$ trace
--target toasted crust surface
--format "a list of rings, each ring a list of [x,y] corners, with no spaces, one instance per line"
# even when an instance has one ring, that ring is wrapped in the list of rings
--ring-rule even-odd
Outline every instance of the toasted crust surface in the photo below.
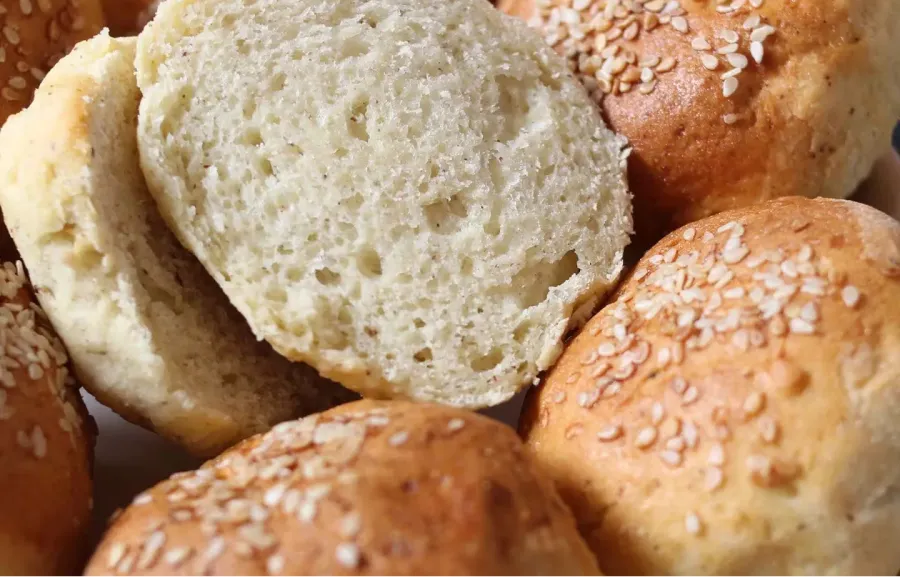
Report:
[[[196,471],[177,475],[138,497],[113,524],[88,567],[87,574],[332,574],[336,575],[511,574],[596,574],[596,563],[575,530],[574,521],[549,482],[538,473],[512,429],[485,417],[444,406],[362,401],[295,422],[282,424],[267,434],[246,441]]]
[[[130,36],[139,33],[152,17],[160,0],[103,0],[103,9],[105,18],[111,34],[115,36]]]
[[[900,4],[892,0],[820,2],[816,0],[766,0],[762,2],[652,1],[635,3],[636,14],[621,6],[607,14],[607,0],[573,3],[586,8],[574,11],[571,2],[553,0],[533,23],[578,70],[600,104],[610,125],[635,147],[629,161],[629,182],[635,197],[636,229],[641,240],[653,242],[672,229],[714,213],[791,195],[846,198],[869,173],[875,161],[889,150],[891,130],[900,114],[900,55],[893,35],[900,16]],[[503,11],[528,19],[536,15],[534,0],[503,0],[497,4]],[[561,32],[573,28],[566,21],[585,27],[586,34]]]
[[[261,0],[250,5],[238,0],[171,1],[162,4],[153,23],[140,34],[136,64],[142,93],[139,136],[143,166],[150,188],[170,226],[217,280],[256,332],[289,358],[308,362],[328,377],[371,397],[416,399],[472,408],[506,401],[554,362],[576,309],[603,296],[617,278],[631,226],[629,197],[624,180],[624,140],[612,134],[562,61],[519,22],[503,16],[482,0],[449,2],[408,0]]]
[[[136,128],[139,93],[133,76],[134,39],[119,40],[102,34],[78,46],[47,77],[30,108],[9,120],[0,134],[0,200],[9,229],[34,280],[38,296],[70,352],[78,378],[98,399],[129,419],[157,431],[198,454],[214,454],[277,423],[355,398],[350,392],[319,377],[310,367],[286,360],[255,339],[245,322],[196,260],[184,250],[165,225],[147,191],[138,162]]]
[[[37,86],[53,65],[78,42],[99,32],[103,25],[103,17],[99,0],[3,0],[0,4],[0,53],[4,54],[0,61],[0,127],[5,122],[6,118],[28,105]]]
[[[555,479],[604,571],[611,574],[894,574],[900,566],[900,551],[894,546],[900,510],[900,367],[897,362],[900,337],[900,224],[872,208],[847,201],[788,198],[706,219],[672,233],[651,250],[620,288],[614,301],[589,322],[527,405],[521,430],[530,450]]]
[[[84,536],[91,514],[91,466],[95,427],[85,408],[68,368],[66,352],[35,300],[21,264],[5,262],[0,267],[0,341],[3,345],[0,373],[0,524],[0,574],[70,574],[79,572],[84,559]]]

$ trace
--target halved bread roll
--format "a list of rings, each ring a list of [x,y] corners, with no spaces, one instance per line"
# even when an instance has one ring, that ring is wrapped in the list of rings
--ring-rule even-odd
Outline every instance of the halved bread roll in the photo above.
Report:
[[[617,278],[631,227],[630,202],[624,178],[624,141],[605,128],[596,108],[559,58],[521,23],[502,15],[482,0],[261,0],[251,3],[235,0],[169,0],[141,35],[136,63],[142,93],[139,135],[143,169],[166,220],[223,288],[257,333],[290,358],[309,362],[327,376],[369,396],[428,400],[474,407],[502,403],[553,363],[577,308],[600,297]]]
[[[199,454],[212,453],[293,416],[327,408],[350,394],[323,380],[310,367],[285,361],[266,344],[257,342],[245,322],[195,259],[182,248],[166,227],[146,189],[137,158],[136,123],[139,95],[133,74],[134,40],[117,40],[102,35],[81,44],[49,74],[28,110],[10,119],[0,134],[0,201],[6,221],[34,281],[38,297],[69,350],[79,379],[93,394],[131,420],[150,427]]]

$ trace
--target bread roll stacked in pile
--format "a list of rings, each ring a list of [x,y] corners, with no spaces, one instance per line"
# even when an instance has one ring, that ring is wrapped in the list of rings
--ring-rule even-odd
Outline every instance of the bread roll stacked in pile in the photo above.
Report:
[[[545,39],[563,55],[600,105],[613,130],[628,137],[634,151],[629,163],[629,183],[635,195],[635,218],[639,242],[652,242],[678,226],[719,212],[786,196],[846,198],[869,173],[875,161],[890,150],[890,135],[900,111],[900,55],[894,34],[900,21],[900,3],[890,0],[826,2],[803,0],[499,0],[498,8],[528,20]]]
[[[300,574],[895,573],[900,567],[900,361],[900,223],[851,201],[801,198],[849,196],[887,147],[890,125],[900,114],[900,58],[889,42],[900,8],[894,0],[821,3],[810,0],[502,0],[500,10],[530,19],[541,35],[481,0],[131,0],[103,6],[113,34],[139,37],[99,35],[81,44],[48,74],[30,107],[0,131],[0,207],[47,316],[69,352],[76,377],[104,403],[197,454],[220,456],[145,491],[117,517],[86,568],[89,574]],[[24,420],[11,422],[13,489],[45,492],[44,461],[69,472],[64,489],[32,514],[0,519],[0,570],[70,571],[78,559],[92,434],[65,368],[66,356],[26,292],[22,263],[3,268],[7,380],[26,397],[0,396],[0,434],[7,406]],[[500,404],[531,385],[517,436],[506,426],[467,411]],[[626,172],[634,195],[639,244],[651,243],[682,224],[643,256],[617,289],[633,221]],[[68,515],[53,526],[43,507]]]

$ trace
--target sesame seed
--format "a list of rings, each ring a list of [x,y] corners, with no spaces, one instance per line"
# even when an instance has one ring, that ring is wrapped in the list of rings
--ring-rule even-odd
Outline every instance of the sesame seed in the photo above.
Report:
[[[287,490],[287,485],[283,484],[277,484],[268,489],[264,494],[262,503],[268,507],[274,507],[279,504]]]
[[[697,514],[693,512],[689,512],[685,518],[685,528],[688,533],[692,535],[698,535],[701,533],[702,529],[701,521]]]
[[[113,542],[108,551],[107,554],[106,564],[108,569],[115,569],[127,552],[127,545],[120,542]]]
[[[719,32],[719,38],[723,40],[728,43],[736,43],[739,41],[739,37],[737,33],[732,30],[724,30]]]
[[[280,574],[283,572],[285,565],[285,561],[283,556],[279,554],[275,554],[268,557],[266,564],[266,570],[269,575],[275,575]]]
[[[677,375],[672,381],[670,386],[674,392],[682,396],[685,394],[688,389],[688,385],[684,378]]]
[[[656,427],[650,426],[640,430],[635,438],[634,445],[640,449],[645,449],[651,446],[655,442],[658,433]]]
[[[307,500],[300,504],[297,514],[297,519],[304,523],[309,523],[313,521],[317,512],[317,503],[313,500]]]
[[[338,545],[335,551],[335,556],[338,563],[347,568],[353,569],[358,567],[360,562],[360,552],[358,546],[353,543],[343,543]]]
[[[749,63],[747,57],[742,54],[736,53],[732,53],[725,56],[730,65],[736,69],[743,69],[747,67]]]
[[[604,427],[598,431],[597,436],[598,440],[603,442],[607,442],[615,440],[622,436],[623,431],[621,425],[610,425]]]
[[[699,390],[695,386],[691,385],[684,392],[682,396],[682,405],[688,405],[694,403],[699,397]]]
[[[707,463],[713,466],[721,466],[725,463],[724,446],[718,443],[716,443],[711,446],[707,459]]]
[[[806,335],[813,334],[815,330],[814,326],[806,320],[799,318],[795,318],[790,320],[789,327],[791,332],[795,334]]]
[[[760,17],[757,13],[750,16],[743,22],[742,27],[745,30],[751,30],[759,26],[760,22]]]
[[[728,114],[724,114],[722,118],[724,123],[728,125],[732,125],[736,123],[739,117],[735,114],[730,114],[732,113]]]
[[[697,428],[692,421],[686,421],[682,428],[682,437],[684,440],[687,447],[692,449],[697,446],[698,438],[699,437]]]
[[[665,410],[663,405],[659,402],[655,402],[652,406],[651,411],[651,421],[654,425],[658,425],[664,420],[665,416]]]
[[[669,439],[668,439],[665,445],[666,449],[672,451],[681,452],[685,450],[686,444],[683,437],[674,437]]]
[[[777,441],[779,434],[779,427],[777,422],[770,417],[762,417],[759,422],[760,435],[764,442],[771,444],[775,443]]]
[[[154,564],[160,553],[166,541],[166,536],[164,532],[160,531],[155,531],[148,537],[144,543],[142,554],[138,558],[136,567],[140,570],[146,570]]]
[[[753,392],[745,399],[742,405],[742,408],[745,418],[751,418],[757,416],[763,409],[765,405],[765,397],[764,393],[758,392]]]
[[[860,297],[860,292],[855,286],[847,285],[841,291],[841,298],[846,307],[853,309],[859,303]]]
[[[715,70],[718,68],[719,62],[717,58],[713,55],[709,54],[704,54],[699,58],[701,58],[701,62],[704,67],[709,70]]]
[[[687,20],[683,17],[677,16],[671,19],[671,23],[672,27],[679,32],[684,33],[688,33],[689,27]]]
[[[775,28],[769,25],[763,25],[752,30],[750,37],[751,42],[763,42],[769,36],[775,32]]]
[[[751,42],[750,47],[750,52],[751,56],[756,63],[762,63],[764,56],[764,48],[762,42]]]
[[[608,357],[614,356],[616,352],[616,348],[614,344],[610,342],[604,342],[596,348],[596,352],[599,356]]]
[[[724,479],[724,475],[721,469],[717,467],[708,467],[705,472],[704,479],[704,490],[711,492],[716,490],[722,486]]]
[[[43,458],[47,453],[47,440],[41,427],[39,426],[35,426],[32,432],[31,439],[31,444],[34,456],[39,459]]]
[[[660,459],[667,465],[671,467],[677,467],[682,464],[683,460],[682,453],[670,450],[662,451],[659,454]]]
[[[737,91],[739,84],[737,77],[730,77],[725,79],[723,83],[722,93],[726,98],[730,97]]]
[[[460,418],[455,418],[450,420],[447,426],[448,431],[455,432],[461,430],[465,425],[465,421]],[[562,393],[564,398],[565,393],[561,391],[557,393]]]
[[[340,529],[340,534],[346,538],[353,538],[361,531],[361,516],[355,512],[351,512],[342,519]]]
[[[136,505],[138,506],[148,504],[152,502],[153,498],[151,494],[147,493],[143,493],[135,497],[131,505]]]
[[[692,49],[699,51],[704,51],[709,50],[712,48],[708,41],[704,36],[700,35],[692,39],[691,44]]]
[[[192,549],[189,547],[182,547],[180,548],[172,549],[164,553],[163,558],[165,563],[172,567],[180,566],[192,553]]]
[[[405,431],[401,431],[392,435],[388,440],[388,444],[394,447],[402,445],[408,441],[409,437],[409,433]]]

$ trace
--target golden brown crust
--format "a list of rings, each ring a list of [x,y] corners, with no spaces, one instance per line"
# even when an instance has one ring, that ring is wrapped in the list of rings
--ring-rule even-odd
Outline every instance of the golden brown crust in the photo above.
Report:
[[[0,535],[0,574],[64,574],[79,571],[83,560],[83,535],[90,517],[91,487],[91,462],[95,430],[68,370],[65,350],[51,330],[49,323],[35,303],[21,266],[5,263],[0,268],[0,340],[5,346],[0,373]]]
[[[521,427],[527,445],[556,480],[605,572],[616,574],[894,574],[900,565],[900,552],[893,541],[900,528],[900,367],[896,362],[900,346],[900,224],[870,207],[846,201],[787,198],[709,218],[670,234],[641,260],[612,303],[589,323],[527,404]]]
[[[634,148],[629,165],[629,182],[635,196],[636,229],[641,240],[652,242],[673,228],[721,211],[789,195],[843,197],[849,195],[889,146],[889,133],[900,112],[900,58],[890,31],[900,17],[900,5],[892,0],[821,2],[814,0],[764,0],[757,10],[749,0],[736,12],[720,13],[716,8],[731,3],[694,0],[655,3],[679,7],[668,15],[640,10],[638,14],[612,19],[605,50],[614,45],[621,47],[611,61],[624,60],[603,72],[603,58],[593,63],[584,59],[599,52],[593,48],[594,31],[587,32],[583,48],[571,48],[573,63],[582,58],[581,72],[594,76],[586,82],[593,91],[613,129],[629,138]],[[498,4],[502,10],[527,19],[534,14],[535,0],[506,0]],[[724,97],[725,80],[720,76],[736,67],[729,60],[746,67],[734,78],[738,85],[732,96]],[[759,40],[762,51],[759,64],[751,52],[751,36]],[[737,38],[736,55],[718,54]],[[629,91],[621,92],[621,81],[632,76]],[[717,64],[713,71],[703,66],[703,56]],[[645,84],[640,78],[644,67],[653,72]],[[586,13],[607,2],[587,2]],[[555,46],[564,53],[567,39],[560,39]],[[637,31],[633,40],[625,40],[630,27]],[[554,28],[546,25],[549,15],[539,24],[545,32]],[[605,95],[603,78],[612,78]],[[755,31],[771,25],[770,34]],[[647,17],[664,22],[648,25]],[[631,52],[635,63],[625,66]]]
[[[37,86],[52,66],[79,41],[86,39],[99,32],[104,23],[99,0],[1,0],[0,5],[0,64],[0,127],[10,115],[21,110],[28,105]]]
[[[159,0],[102,0],[104,13],[111,35],[116,36],[129,36],[138,34],[152,17]]]
[[[596,563],[575,530],[574,521],[549,481],[539,475],[514,432],[496,421],[457,409],[400,402],[359,401],[303,420],[277,426],[271,433],[251,438],[195,472],[178,475],[138,497],[114,523],[87,569],[87,574],[265,574],[596,574]]]

